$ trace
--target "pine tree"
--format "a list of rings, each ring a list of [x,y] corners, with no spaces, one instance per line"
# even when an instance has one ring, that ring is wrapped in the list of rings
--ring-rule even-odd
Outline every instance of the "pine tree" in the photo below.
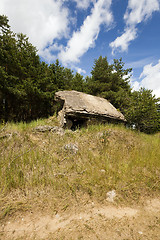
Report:
[[[104,59],[101,55],[97,60],[95,60],[93,68],[91,72],[92,76],[92,77],[88,78],[86,84],[87,88],[87,92],[96,95],[103,97],[110,101],[115,107],[120,109],[123,113],[124,110],[127,106],[128,99],[130,95],[131,91],[131,88],[129,84],[129,72],[131,72],[131,69],[124,69],[124,64],[122,61],[122,59],[118,60],[114,60],[114,63],[110,65],[107,60],[107,57],[104,57]]]
[[[72,83],[72,89],[78,91],[83,92],[84,90],[84,80],[82,75],[78,73],[76,73],[73,78]]]
[[[147,133],[152,133],[156,132],[160,130],[160,118],[159,105],[158,103],[160,99],[155,98],[154,94],[153,96],[151,90],[147,90],[143,88],[142,88],[138,91],[134,91],[132,94],[129,105],[128,109],[125,110],[125,116],[127,120],[129,125],[140,131]]]

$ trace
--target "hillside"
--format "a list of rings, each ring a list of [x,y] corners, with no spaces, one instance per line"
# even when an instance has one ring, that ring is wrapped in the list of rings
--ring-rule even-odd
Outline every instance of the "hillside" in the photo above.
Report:
[[[160,234],[159,226],[160,224],[160,157],[160,134],[150,135],[142,134],[126,128],[124,126],[104,125],[93,125],[74,131],[67,130],[65,131],[57,127],[58,123],[55,117],[47,119],[35,121],[27,124],[22,123],[12,124],[11,123],[0,127],[0,190],[1,194],[0,199],[0,220],[1,224],[0,233],[0,239],[121,239],[157,239]],[[113,198],[108,194],[111,190],[113,194]]]

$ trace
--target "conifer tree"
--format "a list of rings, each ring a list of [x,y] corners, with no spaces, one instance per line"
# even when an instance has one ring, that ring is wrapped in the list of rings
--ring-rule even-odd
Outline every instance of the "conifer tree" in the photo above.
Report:
[[[104,57],[104,59],[101,55],[97,60],[95,60],[93,68],[91,72],[92,76],[91,77],[87,79],[87,92],[92,94],[95,95],[103,97],[110,101],[115,107],[120,109],[121,111],[125,111],[124,110],[127,106],[128,99],[131,92],[131,88],[129,84],[129,75],[128,75],[131,71],[131,69],[124,69],[124,64],[122,61],[122,59],[118,60],[114,60],[114,64],[109,64],[107,60],[107,57]]]
[[[160,118],[159,105],[158,103],[160,99],[158,99],[153,95],[151,90],[147,90],[147,89],[142,88],[138,91],[133,92],[129,103],[129,107],[125,110],[125,116],[129,125],[142,132],[149,133],[154,133],[158,131],[160,131]]]

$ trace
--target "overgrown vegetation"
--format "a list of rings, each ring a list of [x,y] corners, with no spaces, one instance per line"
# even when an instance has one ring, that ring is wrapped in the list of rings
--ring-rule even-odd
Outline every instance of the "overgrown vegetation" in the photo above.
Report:
[[[137,200],[144,196],[150,196],[159,194],[160,188],[160,138],[159,134],[152,135],[148,135],[140,133],[127,129],[122,126],[106,125],[92,125],[85,129],[78,130],[74,132],[66,130],[64,135],[60,135],[50,132],[40,133],[33,130],[35,126],[41,124],[58,125],[57,121],[55,117],[44,120],[36,121],[29,123],[9,124],[0,129],[0,171],[1,213],[1,217],[15,211],[15,208],[24,210],[36,205],[42,208],[45,201],[51,200],[50,205],[54,200],[53,208],[63,202],[62,208],[71,204],[73,199],[81,198],[85,195],[92,199],[99,201],[106,201],[106,193],[111,190],[115,189],[117,194],[117,201],[122,202]],[[64,147],[68,143],[76,144],[78,151],[74,152]]]
[[[71,69],[62,67],[57,59],[56,62],[49,65],[44,62],[41,62],[36,49],[28,40],[26,36],[22,34],[16,34],[12,32],[8,23],[8,18],[5,16],[0,16],[0,119],[1,123],[9,121],[30,121],[34,119],[47,117],[54,114],[56,110],[56,106],[54,102],[54,93],[59,90],[76,90],[103,97],[110,101],[110,102],[124,114],[130,126],[134,125],[136,129],[148,133],[153,133],[160,130],[160,114],[158,101],[150,90],[141,89],[140,91],[132,92],[129,81],[131,69],[124,69],[124,64],[121,59],[114,59],[113,64],[109,64],[106,57],[101,56],[95,61],[91,73],[91,77],[84,77],[78,73],[74,73]]]

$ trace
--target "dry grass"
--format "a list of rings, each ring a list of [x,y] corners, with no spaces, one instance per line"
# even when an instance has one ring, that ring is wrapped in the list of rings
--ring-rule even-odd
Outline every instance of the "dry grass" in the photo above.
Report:
[[[150,196],[158,194],[160,190],[160,135],[158,134],[149,136],[126,129],[122,126],[104,125],[93,125],[83,129],[74,132],[66,131],[63,136],[50,132],[42,133],[34,132],[33,128],[38,125],[46,124],[51,125],[58,125],[54,117],[51,119],[42,120],[28,124],[9,124],[0,128],[0,190],[1,194],[0,198],[1,218],[18,210],[25,211],[34,207],[45,208],[49,208],[55,211],[59,206],[64,209],[84,195],[97,201],[102,201],[106,199],[106,193],[110,190],[115,189],[118,194],[117,202],[136,201],[145,196]],[[78,145],[78,152],[75,153],[64,148],[67,143],[72,143]],[[6,133],[9,136],[5,137]]]

